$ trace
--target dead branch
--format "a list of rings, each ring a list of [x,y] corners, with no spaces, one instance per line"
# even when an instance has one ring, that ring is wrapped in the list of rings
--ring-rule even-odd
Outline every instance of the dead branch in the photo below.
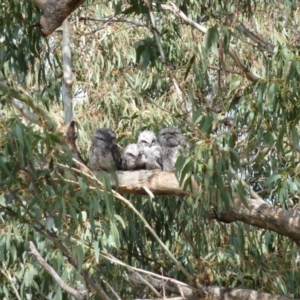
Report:
[[[166,172],[158,170],[139,170],[135,171],[118,171],[116,172],[118,179],[118,187],[117,191],[121,194],[136,194],[147,195],[146,189],[151,191],[155,195],[173,194],[180,195],[188,195],[192,193],[190,190],[184,191],[182,187],[180,187],[179,183],[174,173]],[[199,188],[195,182],[193,190],[196,195],[199,190]],[[116,186],[114,182],[111,182],[114,188]]]

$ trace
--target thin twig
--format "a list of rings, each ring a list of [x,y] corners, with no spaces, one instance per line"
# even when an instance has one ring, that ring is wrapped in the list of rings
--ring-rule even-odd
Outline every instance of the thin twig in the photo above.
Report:
[[[111,286],[107,281],[102,278],[103,279],[101,279],[104,283],[110,290],[115,296],[118,300],[123,300],[121,298],[117,293]]]
[[[149,196],[151,200],[154,199],[155,196],[154,195],[151,191],[150,189],[149,191],[149,188],[145,186],[143,186],[143,188]]]
[[[19,294],[17,289],[16,288],[12,278],[9,271],[7,269],[3,261],[2,263],[4,266],[6,270],[6,271],[1,268],[0,267],[0,272],[8,279],[14,291],[16,296],[19,299],[17,300],[22,300],[22,299]]]
[[[256,199],[263,201],[263,199],[254,191],[253,190],[245,181],[238,176],[234,169],[230,166],[229,165],[229,170],[230,172],[236,179],[240,181],[243,186],[248,190],[249,190],[251,196]]]
[[[82,17],[78,19],[81,20],[88,20],[100,22],[111,23],[127,23],[140,27],[147,27],[147,25],[141,22],[134,20],[126,18],[120,17],[111,17],[105,18],[87,17]]]
[[[147,286],[159,297],[161,297],[160,293],[148,282],[141,276],[139,275],[141,274],[136,273],[136,274],[143,283]]]

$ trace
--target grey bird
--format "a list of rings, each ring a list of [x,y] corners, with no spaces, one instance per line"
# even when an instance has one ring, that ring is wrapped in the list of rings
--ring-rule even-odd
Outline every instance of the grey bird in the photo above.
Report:
[[[147,170],[158,169],[162,170],[162,156],[161,147],[160,145],[156,145],[148,148],[145,148],[142,152],[142,162],[144,163],[145,167]]]
[[[184,153],[188,153],[189,145],[185,138],[179,129],[170,127],[171,128],[165,128],[161,130],[159,136],[159,140],[161,145],[162,157],[162,162],[163,170],[169,172],[173,172],[178,155],[179,150],[182,148],[184,149]]]
[[[142,152],[139,149],[137,144],[130,144],[126,146],[123,152],[122,159],[122,166],[123,170],[130,170],[143,169],[145,168],[145,164],[142,160],[143,154],[142,156]]]
[[[146,130],[140,133],[138,138],[138,142],[137,142],[140,153],[142,153],[142,160],[145,165],[145,168],[149,170],[154,169],[162,169],[161,148],[156,136],[154,132]]]
[[[91,170],[107,170],[109,169],[118,170],[122,169],[122,149],[116,142],[116,135],[111,129],[107,128],[96,129],[98,130],[92,135],[92,145],[90,149],[89,156],[90,166]]]
[[[152,131],[144,130],[146,131],[142,131],[139,135],[137,144],[138,144],[139,149],[142,149],[151,147],[157,145],[159,145],[159,143],[156,136],[153,131]]]

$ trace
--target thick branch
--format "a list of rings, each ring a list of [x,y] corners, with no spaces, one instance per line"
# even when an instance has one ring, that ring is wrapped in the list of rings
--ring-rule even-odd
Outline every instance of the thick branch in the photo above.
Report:
[[[217,216],[212,217],[227,223],[241,221],[247,224],[253,225],[257,227],[266,229],[274,231],[281,235],[286,236],[290,238],[300,246],[300,214],[296,211],[287,211],[281,208],[275,207],[269,204],[262,200],[254,199],[250,198],[246,199],[247,204],[248,208],[243,204],[240,199],[236,197],[234,200],[234,206],[230,208],[227,212],[223,212]]]
[[[246,200],[248,208],[245,206],[238,197],[235,197],[233,206],[227,211],[222,213],[218,216],[212,216],[214,218],[224,222],[231,222],[240,221],[261,228],[268,229],[290,238],[298,244],[300,245],[300,214],[296,211],[287,211],[281,208],[274,207],[262,200],[249,198]],[[141,170],[137,171],[117,171],[119,186],[118,192],[122,194],[124,193],[133,194],[146,194],[146,193],[143,187],[147,187],[154,195],[170,194],[185,195],[192,193],[196,194],[200,191],[195,182],[193,185],[193,191],[184,191],[180,186],[174,174],[157,170]],[[217,207],[216,203],[212,204]]]
[[[179,183],[175,176],[175,174],[158,170],[139,170],[137,171],[117,171],[116,173],[118,177],[118,193],[123,194],[129,193],[130,194],[141,194],[145,195],[148,193],[144,190],[147,188],[155,195],[171,194],[182,195],[186,195],[191,194],[191,191],[184,191],[179,185]],[[196,186],[196,182],[194,185],[194,192],[199,190]]]
[[[297,211],[288,211],[271,205],[262,200],[249,198],[246,200],[248,208],[243,204],[240,199],[236,197],[233,206],[227,211],[218,216],[213,217],[224,222],[230,222],[241,221],[247,224],[253,225],[260,228],[268,229],[290,238],[298,244],[300,244],[300,216]],[[147,187],[154,195],[169,194],[185,195],[193,193],[191,191],[184,191],[179,185],[178,181],[173,173],[164,172],[157,170],[152,171],[148,170],[142,170],[138,171],[116,171],[119,182],[118,193],[139,194],[146,194],[146,193],[143,187]],[[193,185],[193,192],[195,195],[199,190],[195,182]],[[218,207],[215,203],[214,207]]]
[[[269,294],[252,290],[240,289],[220,288],[216,286],[210,286],[206,287],[203,287],[206,297],[200,299],[229,300],[245,300],[243,299],[252,300],[286,300],[291,299],[283,296]],[[167,292],[180,295],[183,294],[185,299],[192,300],[199,299],[199,296],[203,297],[202,293],[197,293],[198,291],[194,288],[186,286],[181,286],[177,283],[172,282],[172,280],[167,281],[159,279],[154,278],[150,276],[139,275],[138,277],[134,272],[130,279],[137,284],[141,285],[145,285],[144,281],[146,281],[150,284],[155,288],[159,290],[165,289]],[[143,280],[139,279],[143,276]]]
[[[42,28],[44,36],[47,36],[53,33],[72,12],[82,4],[86,0],[59,0],[61,1],[53,0],[32,0],[33,3],[43,10],[43,14],[40,20],[40,25]]]
[[[73,85],[72,72],[71,52],[70,43],[70,28],[68,18],[63,23],[63,38],[62,42],[63,56],[63,76],[62,93],[62,97],[64,109],[64,113],[65,125],[69,125],[73,119],[73,114],[72,91],[72,83]]]

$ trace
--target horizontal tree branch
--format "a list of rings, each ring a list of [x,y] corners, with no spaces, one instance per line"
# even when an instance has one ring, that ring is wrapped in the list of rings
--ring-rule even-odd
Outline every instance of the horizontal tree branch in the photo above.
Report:
[[[148,189],[155,195],[175,194],[178,195],[188,195],[192,193],[192,191],[184,191],[180,186],[178,181],[174,173],[166,172],[158,170],[137,170],[135,171],[116,171],[118,179],[118,187],[117,192],[121,194],[139,194],[144,195],[148,194],[145,188]],[[200,190],[194,182],[194,193]],[[116,187],[116,183],[112,182],[113,187]]]
[[[145,285],[145,281],[146,281],[158,290],[162,290],[164,288],[166,292],[179,295],[184,297],[184,299],[191,300],[207,299],[208,300],[245,300],[243,299],[252,300],[286,300],[291,299],[286,297],[277,295],[272,295],[267,293],[259,292],[253,290],[233,288],[222,288],[215,286],[211,286],[203,287],[205,296],[200,291],[200,293],[194,288],[186,286],[181,286],[177,283],[172,282],[172,280],[164,280],[142,275],[137,276],[134,272],[130,278],[130,279],[137,284],[141,285]]]
[[[298,211],[288,211],[281,208],[275,207],[261,199],[247,198],[246,201],[247,206],[244,205],[239,197],[235,197],[232,206],[226,212],[222,212],[218,216],[212,212],[209,217],[225,223],[240,221],[261,228],[268,229],[290,238],[300,246],[300,216]],[[195,181],[192,184],[192,190],[183,190],[176,178],[174,173],[166,172],[158,170],[140,170],[136,171],[117,171],[118,183],[118,193],[123,194],[147,194],[144,187],[148,188],[154,195],[174,194],[183,196],[191,194],[197,195],[200,190]],[[212,205],[217,209],[217,202],[213,202]],[[111,183],[115,188],[115,182]]]

